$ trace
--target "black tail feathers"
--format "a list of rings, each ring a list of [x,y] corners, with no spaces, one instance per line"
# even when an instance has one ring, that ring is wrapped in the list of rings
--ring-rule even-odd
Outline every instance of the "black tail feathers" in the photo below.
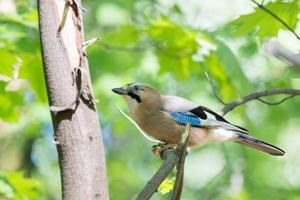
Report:
[[[272,155],[278,156],[282,156],[286,153],[283,150],[275,146],[260,140],[253,137],[249,135],[243,133],[237,132],[236,134],[238,135],[237,140],[236,138],[235,142],[251,147],[263,152],[268,153]]]

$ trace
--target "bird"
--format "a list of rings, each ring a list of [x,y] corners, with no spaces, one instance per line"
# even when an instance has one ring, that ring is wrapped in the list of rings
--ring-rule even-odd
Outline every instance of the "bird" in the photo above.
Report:
[[[134,120],[139,127],[141,129],[149,136],[163,143],[171,145],[177,145],[181,138],[181,136],[184,132],[187,124],[190,122],[191,126],[187,144],[188,147],[200,147],[207,143],[232,141],[275,156],[282,156],[286,153],[282,149],[249,135],[249,131],[246,129],[240,126],[232,124],[223,117],[205,106],[199,105],[185,98],[177,96],[162,95],[153,88],[145,84],[139,83],[130,83],[123,86],[111,89],[113,92],[123,97],[126,101],[130,117]]]

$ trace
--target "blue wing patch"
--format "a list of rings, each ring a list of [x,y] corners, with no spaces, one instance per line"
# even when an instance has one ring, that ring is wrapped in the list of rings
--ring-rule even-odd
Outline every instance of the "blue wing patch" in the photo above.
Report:
[[[177,122],[177,123],[184,124],[191,123],[192,126],[200,126],[201,124],[201,120],[197,116],[192,113],[188,112],[171,112],[169,113],[171,117],[171,118]]]

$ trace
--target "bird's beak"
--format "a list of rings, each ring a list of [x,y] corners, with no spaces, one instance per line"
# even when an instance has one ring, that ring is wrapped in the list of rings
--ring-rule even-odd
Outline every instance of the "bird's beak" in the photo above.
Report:
[[[127,95],[128,91],[122,87],[118,88],[114,88],[111,90],[117,94],[122,95]]]

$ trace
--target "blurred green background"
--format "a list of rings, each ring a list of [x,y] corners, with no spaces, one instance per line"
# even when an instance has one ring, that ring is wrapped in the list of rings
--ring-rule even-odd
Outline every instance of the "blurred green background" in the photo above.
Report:
[[[209,75],[225,103],[252,92],[272,88],[300,88],[300,70],[268,53],[269,42],[277,42],[293,53],[299,53],[300,42],[280,23],[258,8],[249,0],[204,0],[200,1],[166,0],[104,0],[100,1],[86,0],[81,3],[89,10],[84,15],[86,39],[97,37],[101,40],[88,48],[88,56],[95,95],[99,99],[98,108],[105,146],[108,174],[110,198],[114,200],[133,199],[161,164],[161,160],[153,155],[151,151],[152,143],[144,138],[127,119],[114,108],[114,103],[126,110],[124,100],[111,92],[111,88],[135,81],[149,84],[166,94],[183,96],[217,111],[221,110],[223,105],[217,100],[209,83],[205,76],[206,71]],[[46,95],[40,51],[36,4],[35,0],[0,0],[0,171],[0,199],[61,199],[60,178],[56,151],[52,136],[53,132]],[[227,119],[234,123],[248,128],[251,132],[255,136],[283,148],[287,152],[284,157],[273,157],[234,143],[218,144],[210,144],[198,149],[192,149],[187,157],[185,180],[182,199],[224,199],[259,200],[263,199],[282,200],[293,200],[300,199],[300,141],[299,127],[300,97],[295,97],[283,103],[272,107],[255,100],[238,108],[226,115]],[[283,19],[292,28],[300,33],[299,23],[300,3],[296,1],[264,1],[264,5]],[[168,199],[169,184],[166,182],[153,199]],[[264,98],[272,102],[280,100],[282,96]],[[174,174],[168,178],[171,183]]]

